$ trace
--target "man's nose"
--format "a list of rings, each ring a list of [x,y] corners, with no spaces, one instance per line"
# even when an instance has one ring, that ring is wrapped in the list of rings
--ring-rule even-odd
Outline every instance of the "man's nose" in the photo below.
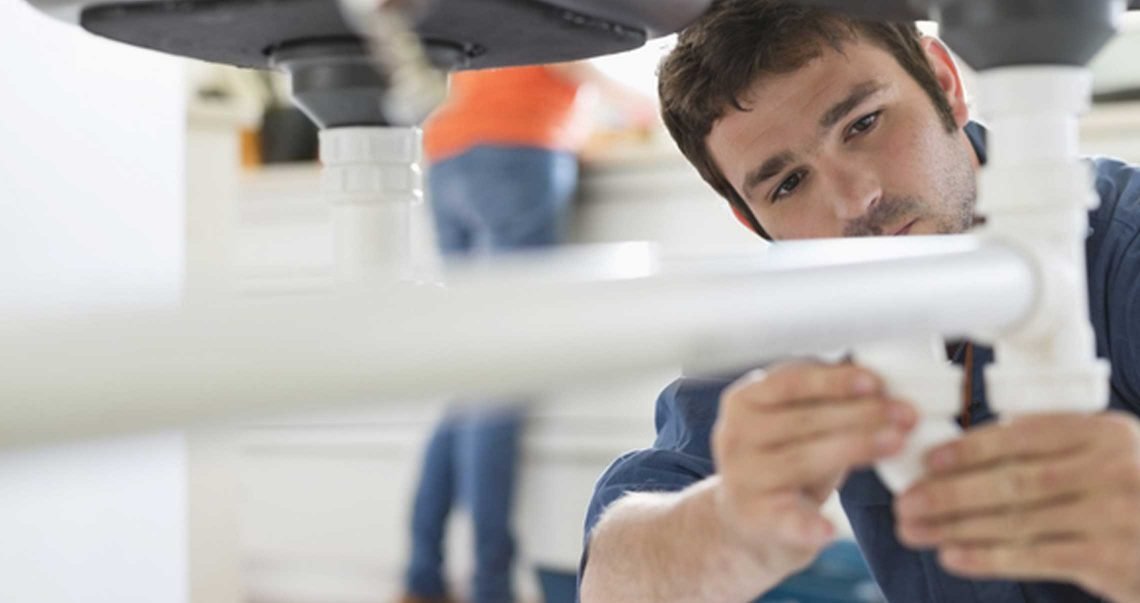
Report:
[[[833,172],[833,183],[832,200],[836,217],[844,223],[861,217],[867,214],[875,204],[879,202],[883,195],[881,183],[875,174],[870,170],[857,166],[850,166],[838,167]]]

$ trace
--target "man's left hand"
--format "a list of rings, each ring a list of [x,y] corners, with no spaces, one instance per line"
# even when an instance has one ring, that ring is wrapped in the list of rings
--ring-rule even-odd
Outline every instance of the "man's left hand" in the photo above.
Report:
[[[900,540],[913,547],[937,548],[941,564],[949,571],[968,577],[1071,582],[1118,603],[1140,601],[1140,420],[1130,414],[1108,412],[1094,415],[1062,413],[1026,417],[973,430],[954,442],[934,448],[925,458],[928,474],[894,502]]]

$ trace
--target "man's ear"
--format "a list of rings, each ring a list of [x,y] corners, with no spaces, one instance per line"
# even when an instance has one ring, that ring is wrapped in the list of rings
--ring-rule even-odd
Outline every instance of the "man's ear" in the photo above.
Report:
[[[936,80],[942,89],[948,102],[955,120],[959,128],[964,127],[969,119],[969,111],[959,70],[948,48],[939,39],[929,36],[924,36],[921,41],[922,46],[931,65]]]

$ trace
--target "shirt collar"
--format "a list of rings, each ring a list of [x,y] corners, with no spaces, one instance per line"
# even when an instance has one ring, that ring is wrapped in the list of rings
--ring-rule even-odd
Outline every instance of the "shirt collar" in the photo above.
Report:
[[[986,142],[987,132],[985,128],[975,121],[969,121],[964,128],[965,133],[969,140],[981,165],[985,165],[987,161],[987,151]]]

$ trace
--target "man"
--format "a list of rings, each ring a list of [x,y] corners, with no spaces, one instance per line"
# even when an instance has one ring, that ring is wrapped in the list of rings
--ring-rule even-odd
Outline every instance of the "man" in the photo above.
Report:
[[[988,350],[957,346],[952,359],[973,356],[967,367],[975,385],[963,421],[975,425],[962,439],[936,449],[926,458],[929,476],[895,499],[866,467],[899,451],[917,416],[907,401],[889,399],[876,375],[854,364],[787,363],[737,379],[682,379],[663,392],[657,407],[658,437],[653,447],[620,457],[600,479],[589,511],[582,577],[582,601],[750,601],[810,562],[834,535],[819,506],[836,487],[877,583],[894,602],[1027,602],[1140,601],[1140,349],[1140,170],[1104,158],[1094,163],[1101,206],[1091,214],[1088,260],[1090,305],[1100,353],[1113,362],[1111,409],[1099,415],[1055,414],[996,424],[986,405],[980,369],[993,358]],[[816,237],[962,232],[974,222],[975,172],[984,161],[983,132],[971,123],[958,70],[946,49],[908,24],[877,24],[767,0],[722,0],[683,34],[660,70],[661,109],[671,133],[686,156],[754,231],[775,241]]]

